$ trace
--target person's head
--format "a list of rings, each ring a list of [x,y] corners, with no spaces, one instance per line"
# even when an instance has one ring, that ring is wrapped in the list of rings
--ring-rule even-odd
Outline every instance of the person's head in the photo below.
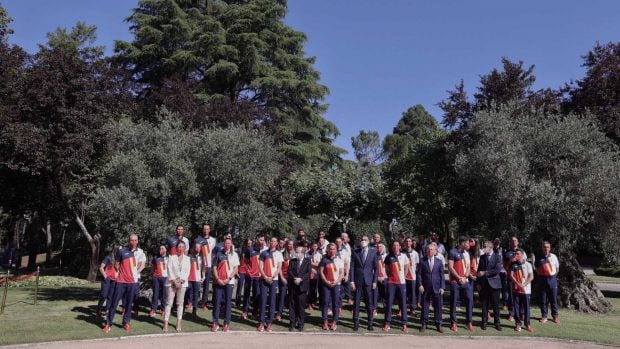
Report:
[[[469,250],[470,246],[469,245],[469,239],[465,237],[460,237],[458,241],[459,241],[459,245],[458,245],[460,250],[465,251]]]
[[[276,237],[272,237],[270,240],[269,250],[275,250],[277,248],[278,244],[278,239]]]
[[[363,248],[367,248],[369,244],[369,237],[365,234],[361,236],[360,241],[360,246]]]
[[[194,243],[193,246],[192,250],[192,254],[197,255],[199,255],[201,251],[202,247],[203,246],[199,243]]]
[[[488,255],[491,255],[493,252],[494,244],[490,241],[488,240],[483,243],[484,253]]]
[[[318,241],[319,246],[325,246],[326,240],[324,236],[319,236]]]
[[[278,248],[280,249],[284,249],[286,244],[286,241],[283,239],[279,239],[278,242]]]
[[[337,252],[337,248],[335,244],[333,243],[329,243],[327,247],[327,255],[331,258],[335,257]]]
[[[476,240],[474,238],[470,238],[468,241],[470,248],[475,248],[476,246]]]
[[[158,249],[158,252],[159,256],[166,256],[167,252],[167,249],[165,245],[160,245]]]
[[[396,255],[400,254],[400,251],[401,249],[399,241],[394,241],[392,244],[392,253]]]
[[[427,252],[426,250],[427,257],[433,257],[436,255],[437,251],[437,244],[433,242],[427,245]]]
[[[224,250],[226,253],[230,253],[232,250],[232,246],[233,246],[231,238],[225,238],[224,243]]]
[[[341,236],[342,241],[346,244],[350,242],[350,239],[348,233],[342,233]]]
[[[295,249],[296,258],[301,262],[301,261],[305,256],[305,249],[304,247],[300,245],[301,246],[297,246]]]
[[[377,233],[373,235],[373,241],[375,245],[379,243],[381,240],[381,236]]]
[[[521,263],[524,263],[526,259],[524,251],[520,248],[517,248],[515,252],[515,259]]]
[[[319,238],[325,238],[326,234],[324,231],[319,231],[319,235],[318,233]]]
[[[128,242],[128,244],[131,250],[136,249],[138,245],[138,235],[136,234],[130,234]]]
[[[438,240],[438,234],[434,232],[432,234],[431,232],[430,238],[432,242],[437,242]]]
[[[223,239],[225,240],[227,239],[231,239],[232,241],[232,235],[231,233],[227,233],[225,234]]]
[[[297,236],[299,240],[304,240],[305,238],[305,231],[303,229],[299,229],[297,233]]]
[[[266,244],[265,236],[261,235],[260,234],[257,238],[257,244],[259,248],[263,248]]]
[[[377,253],[380,255],[384,253],[385,253],[386,249],[385,250],[385,245],[383,243],[379,243],[378,245],[377,243]]]
[[[311,250],[313,253],[317,251],[318,249],[318,243],[314,242],[316,243],[312,243],[311,248]]]
[[[295,250],[294,243],[292,240],[288,240],[287,242],[286,240],[286,250],[290,252],[294,251]]]
[[[335,242],[337,247],[337,249],[341,249],[343,245],[343,242],[341,238],[336,238]]]
[[[177,255],[180,255],[178,256],[185,254],[186,248],[185,242],[182,241],[184,240],[179,240],[179,241],[176,246]]]
[[[249,239],[246,239],[244,246],[247,248],[251,248],[253,245],[253,240],[251,238],[247,238]]]
[[[202,231],[204,237],[208,237],[209,236],[211,231],[211,227],[210,224],[203,224]]]
[[[404,239],[405,244],[405,248],[409,250],[414,249],[413,243],[414,245],[413,239],[412,239],[408,237]]]
[[[513,249],[517,249],[519,246],[519,241],[517,237],[516,236],[512,236],[510,240],[510,244]]]
[[[411,248],[415,250],[417,250],[418,246],[418,244],[416,240],[412,240]]]
[[[501,240],[499,238],[495,238],[493,242],[494,247],[495,249],[499,249],[501,244]]]
[[[184,233],[184,227],[182,225],[178,225],[176,228],[176,234],[178,237],[182,237]]]
[[[550,254],[551,250],[551,245],[549,241],[544,241],[542,244],[543,255],[548,256]]]

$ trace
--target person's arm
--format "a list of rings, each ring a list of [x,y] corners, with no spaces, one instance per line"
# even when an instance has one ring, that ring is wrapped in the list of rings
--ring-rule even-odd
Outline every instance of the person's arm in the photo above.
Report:
[[[181,280],[181,282],[185,283],[188,279],[189,275],[190,263],[189,258],[186,254],[182,259],[181,262],[183,266],[181,269],[182,269],[182,274],[180,275],[179,276]]]
[[[100,265],[99,270],[101,274],[104,279],[108,279],[107,278],[105,271],[106,264],[102,262]]]
[[[355,290],[355,285],[353,276],[354,274],[354,267],[355,263],[354,261],[355,259],[352,252],[350,257],[348,277],[348,281],[353,291]]]
[[[528,278],[525,280],[524,287],[526,286],[532,282],[534,277],[533,272],[533,267],[531,267],[528,274]]]
[[[443,295],[445,287],[445,280],[443,263],[439,263],[440,269],[440,276],[441,274],[440,281],[440,294]]]
[[[284,277],[282,267],[283,262],[278,262],[277,265],[279,279],[280,279],[282,283],[287,284],[287,282],[288,280]]]
[[[370,261],[372,262],[373,281],[373,289],[375,289],[378,282],[378,268],[377,257],[375,257],[374,260]]]
[[[332,283],[327,280],[324,273],[324,268],[325,268],[322,264],[319,268],[320,276],[323,283],[331,287]]]

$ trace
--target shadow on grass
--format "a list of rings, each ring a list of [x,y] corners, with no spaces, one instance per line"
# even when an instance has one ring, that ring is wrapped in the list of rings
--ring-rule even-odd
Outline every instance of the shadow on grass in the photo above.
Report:
[[[620,298],[620,291],[601,291],[606,298]]]
[[[38,298],[39,300],[50,301],[91,301],[96,302],[98,298],[98,291],[91,289],[76,287],[68,287],[64,288],[45,288],[39,289]]]

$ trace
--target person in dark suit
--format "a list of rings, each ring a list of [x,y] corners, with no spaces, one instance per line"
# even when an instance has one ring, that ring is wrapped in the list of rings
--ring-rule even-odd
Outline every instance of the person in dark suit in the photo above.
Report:
[[[486,330],[488,319],[489,302],[491,302],[493,309],[494,323],[496,330],[501,331],[500,319],[499,300],[500,292],[502,289],[502,282],[500,277],[500,273],[502,269],[502,257],[494,251],[493,244],[491,241],[485,241],[483,245],[485,254],[481,255],[477,272],[478,288],[482,304],[482,322],[481,329]]]
[[[305,309],[307,296],[309,288],[310,273],[312,266],[309,256],[305,256],[306,243],[302,242],[296,249],[296,258],[292,259],[289,265],[288,275],[289,309],[289,331],[296,329],[301,332],[303,331],[305,319]]]
[[[424,332],[427,326],[429,315],[429,303],[433,301],[435,324],[438,332],[443,333],[442,324],[442,317],[443,297],[445,286],[445,280],[443,262],[435,256],[437,252],[437,244],[431,243],[426,246],[426,256],[420,262],[418,269],[418,274],[416,279],[422,300],[422,311],[420,332]]]
[[[368,316],[368,320],[367,329],[373,331],[373,291],[377,286],[377,279],[378,275],[377,264],[377,250],[373,247],[369,247],[369,236],[363,235],[360,242],[361,247],[356,249],[351,256],[349,276],[349,282],[351,290],[354,291],[354,309],[353,313],[354,331],[358,331],[359,327],[359,310],[362,297],[363,296]]]

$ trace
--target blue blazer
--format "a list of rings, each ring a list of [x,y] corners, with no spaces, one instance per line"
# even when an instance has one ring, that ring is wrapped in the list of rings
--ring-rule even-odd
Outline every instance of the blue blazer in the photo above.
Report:
[[[377,252],[376,248],[368,246],[366,262],[362,264],[363,256],[362,248],[355,249],[351,255],[349,277],[349,282],[354,282],[356,287],[370,286],[374,283],[377,283],[378,276],[377,261]]]
[[[482,287],[490,287],[493,289],[501,289],[502,287],[500,276],[500,272],[502,268],[502,259],[499,254],[494,252],[489,259],[485,254],[481,256],[477,271],[484,271],[486,272],[484,277],[478,279]]]
[[[445,289],[445,278],[443,264],[440,259],[436,258],[433,265],[433,270],[430,270],[429,260],[427,256],[426,256],[421,259],[418,267],[417,274],[417,284],[418,288],[420,285],[424,287],[425,292],[432,290],[435,294],[439,293],[440,289]]]

